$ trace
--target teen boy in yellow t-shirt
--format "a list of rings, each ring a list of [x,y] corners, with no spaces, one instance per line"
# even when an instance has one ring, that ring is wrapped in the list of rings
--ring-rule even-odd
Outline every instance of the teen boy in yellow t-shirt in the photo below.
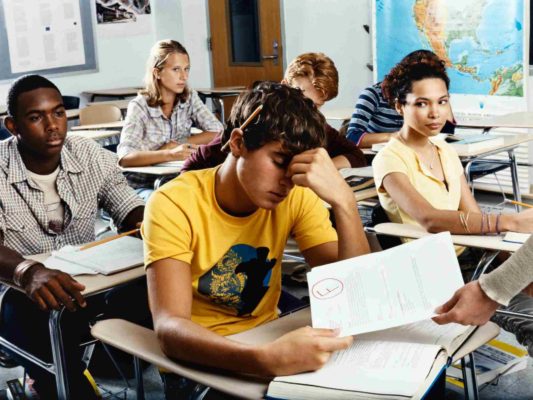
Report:
[[[369,252],[353,194],[340,175],[322,146],[325,140],[324,118],[310,100],[305,98],[300,91],[280,84],[265,82],[242,94],[234,105],[224,140],[229,145],[229,154],[222,165],[213,169],[187,172],[159,190],[151,197],[147,206],[143,231],[150,301],[156,331],[164,352],[171,357],[235,371],[266,375],[283,375],[318,369],[328,360],[332,352],[350,346],[351,338],[337,338],[334,330],[303,328],[285,335],[273,342],[259,346],[245,345],[222,337],[252,328],[277,317],[276,306],[280,293],[280,268],[283,248],[290,233],[295,238],[307,262],[314,266],[352,257]],[[231,128],[240,126],[261,103],[264,109],[244,131]],[[332,227],[322,201],[330,203],[335,217],[337,232]]]

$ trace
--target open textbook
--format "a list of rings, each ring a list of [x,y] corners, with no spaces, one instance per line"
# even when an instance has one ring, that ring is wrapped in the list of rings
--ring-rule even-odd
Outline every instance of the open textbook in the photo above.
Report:
[[[316,399],[381,398],[401,399],[415,397],[422,387],[429,387],[431,382],[451,361],[451,357],[474,331],[475,327],[452,324],[439,326],[430,319],[436,307],[448,300],[463,283],[450,234],[443,233],[425,237],[382,252],[367,255],[315,268],[308,275],[313,327],[339,327],[341,336],[357,334],[353,345],[346,350],[335,353],[325,366],[318,371],[275,378],[269,386],[267,397],[278,399]]]
[[[95,274],[100,273],[106,275],[114,273],[143,264],[143,244],[142,240],[131,236],[125,236],[84,250],[83,251],[73,246],[66,246],[57,251],[53,251],[51,255],[44,262],[45,266],[52,269],[57,269],[72,275],[89,274]]]

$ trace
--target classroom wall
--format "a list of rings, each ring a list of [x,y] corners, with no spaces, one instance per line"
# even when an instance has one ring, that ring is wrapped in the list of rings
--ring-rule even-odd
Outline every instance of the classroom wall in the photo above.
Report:
[[[284,32],[285,57],[284,66],[299,54],[311,51],[321,51],[333,59],[339,71],[339,94],[337,98],[327,103],[324,108],[333,107],[353,107],[360,91],[372,82],[372,72],[367,69],[365,64],[372,61],[371,38],[363,29],[364,24],[371,24],[371,13],[370,0],[297,0],[282,0],[282,8]]]
[[[150,31],[134,35],[117,35],[111,36],[95,24],[95,38],[97,50],[98,68],[96,72],[57,76],[49,76],[65,95],[80,95],[84,90],[91,89],[126,87],[142,85],[146,60],[151,47],[156,40],[172,38],[184,43],[190,54],[193,66],[191,77],[191,85],[207,87],[211,86],[210,62],[206,44],[208,31],[207,16],[207,0],[152,0],[152,13],[150,17]],[[10,82],[0,84],[0,104],[4,104]],[[82,97],[82,104],[88,99]]]

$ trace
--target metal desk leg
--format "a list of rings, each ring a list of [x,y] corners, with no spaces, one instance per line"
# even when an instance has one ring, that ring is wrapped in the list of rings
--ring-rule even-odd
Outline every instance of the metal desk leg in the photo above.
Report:
[[[520,190],[518,178],[517,165],[516,158],[514,152],[514,148],[508,151],[511,172],[511,176],[513,189],[514,200],[521,202],[521,197]],[[517,205],[515,205],[516,211],[520,213],[520,207]]]
[[[485,273],[486,270],[490,265],[495,258],[499,253],[499,251],[485,251],[479,261],[473,274],[471,278],[471,281],[477,280],[481,275]]]
[[[145,400],[144,391],[143,377],[142,370],[139,357],[133,356],[134,360],[134,365],[136,384],[136,391],[137,399],[140,400]]]
[[[215,97],[211,99],[213,100],[217,100],[219,104],[220,108],[220,115],[222,124],[225,124],[225,119],[224,102],[222,98],[223,97]]]
[[[49,322],[49,326],[51,342],[51,348],[53,357],[53,361],[56,369],[56,384],[58,396],[59,399],[69,399],[69,391],[66,366],[64,349],[60,324],[61,316],[65,308],[63,307],[58,311],[54,310],[50,312]]]
[[[461,364],[463,377],[465,397],[468,400],[479,400],[479,396],[476,378],[475,369],[475,363],[473,353],[471,353],[461,359]],[[469,364],[469,367],[467,367],[467,360]]]

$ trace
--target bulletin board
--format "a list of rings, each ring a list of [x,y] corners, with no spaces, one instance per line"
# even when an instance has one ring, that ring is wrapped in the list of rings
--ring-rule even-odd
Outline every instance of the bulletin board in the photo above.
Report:
[[[93,15],[91,1],[83,0],[0,0],[0,80],[11,80],[19,76],[31,73],[49,75],[76,73],[83,71],[97,71],[97,65],[93,24]]]

